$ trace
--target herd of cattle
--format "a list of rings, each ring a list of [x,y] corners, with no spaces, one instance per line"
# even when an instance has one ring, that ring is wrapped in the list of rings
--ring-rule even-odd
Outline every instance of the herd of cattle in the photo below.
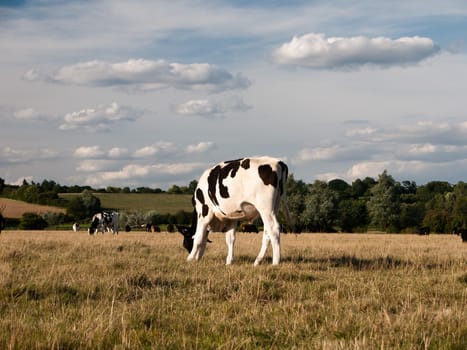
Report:
[[[209,232],[224,232],[227,245],[226,265],[233,263],[237,227],[239,221],[244,221],[249,223],[241,225],[241,231],[258,233],[257,227],[250,223],[260,217],[264,225],[262,243],[254,264],[258,265],[263,259],[270,243],[272,247],[272,261],[274,265],[280,263],[280,233],[281,227],[277,218],[278,212],[281,206],[290,227],[293,227],[287,206],[281,199],[285,196],[285,189],[288,173],[288,167],[284,162],[278,159],[267,157],[250,157],[220,163],[205,171],[200,178],[192,199],[194,209],[191,226],[176,226],[183,237],[183,247],[189,252],[188,261],[201,259],[205,251]],[[93,216],[88,231],[89,235],[108,232],[119,234],[119,215],[117,211],[107,212],[103,211]],[[455,229],[454,233],[460,235],[463,242],[467,242],[467,229]],[[142,226],[149,232],[161,232],[157,225],[147,224]],[[428,227],[424,227],[419,230],[419,235],[427,235],[431,232]],[[4,227],[5,221],[0,211],[0,232]],[[80,225],[76,222],[73,226],[74,231],[80,231]],[[126,225],[124,230],[128,232],[132,229]]]

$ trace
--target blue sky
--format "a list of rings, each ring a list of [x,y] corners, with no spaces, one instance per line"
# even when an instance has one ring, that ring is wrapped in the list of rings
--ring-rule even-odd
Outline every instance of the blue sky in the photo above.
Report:
[[[350,182],[357,178],[374,177],[386,170],[398,180],[412,180],[420,184],[433,180],[465,181],[467,170],[467,3],[463,1],[255,1],[75,1],[41,0],[37,1],[0,1],[0,176],[10,183],[48,179],[64,184],[85,184],[97,187],[116,186],[169,188],[172,184],[185,185],[200,175],[204,169],[220,161],[255,155],[269,155],[284,159],[296,177],[307,182],[340,178]]]

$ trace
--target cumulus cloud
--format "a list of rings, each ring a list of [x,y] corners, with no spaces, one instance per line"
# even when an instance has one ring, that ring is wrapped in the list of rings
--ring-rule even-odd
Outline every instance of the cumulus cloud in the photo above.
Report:
[[[326,180],[340,178],[350,181],[360,178],[371,177],[375,178],[385,170],[400,180],[416,178],[423,181],[430,181],[438,178],[450,178],[453,169],[464,169],[467,165],[467,121],[445,121],[440,123],[427,120],[415,121],[398,125],[389,124],[376,126],[370,125],[343,131],[343,135],[332,141],[327,141],[330,146],[309,147],[299,150],[293,159],[293,163],[300,167],[309,162],[316,169],[320,169],[324,162],[326,170],[340,163],[340,170],[336,172],[317,173],[314,177]]]
[[[207,151],[215,146],[214,142],[208,141],[206,142],[200,142],[196,144],[188,145],[186,149],[186,152],[189,153],[202,153]]]
[[[240,73],[234,74],[218,66],[207,63],[194,63],[190,64],[172,63],[162,60],[131,59],[127,61],[115,63],[97,60],[84,62],[62,67],[52,74],[47,74],[34,70],[30,70],[24,74],[23,78],[30,81],[37,80],[45,80],[51,82],[76,85],[95,86],[112,86],[125,87],[129,90],[138,91],[150,91],[172,87],[178,89],[218,92],[227,90],[248,88],[251,84],[249,80]]]
[[[216,116],[222,113],[222,111],[219,105],[211,102],[207,100],[191,100],[177,106],[175,110],[177,114],[187,116],[198,115],[211,117],[209,116]]]
[[[376,150],[374,146],[367,143],[361,143],[357,141],[346,140],[346,144],[337,144],[327,147],[304,148],[299,151],[293,161],[298,164],[314,161],[352,161],[366,159],[374,154]]]
[[[211,117],[220,117],[226,113],[231,112],[243,112],[248,110],[252,108],[252,107],[245,103],[241,97],[235,96],[221,102],[212,102],[206,99],[190,100],[175,107],[175,112],[180,115],[187,116],[201,116],[210,118]]]
[[[381,66],[403,65],[416,63],[438,52],[440,48],[429,38],[416,36],[412,37],[403,37],[396,39],[381,37],[370,38],[362,36],[350,37],[327,37],[320,33],[311,33],[300,36],[294,36],[290,42],[286,42],[272,52],[272,57],[274,62],[285,65],[292,65],[310,68],[325,69],[352,67],[358,67],[366,64]]]
[[[33,108],[26,108],[24,109],[18,110],[14,112],[14,116],[17,120],[32,121],[48,121],[57,119],[55,117],[44,114],[37,111]]]
[[[87,176],[85,181],[86,185],[95,186],[99,186],[111,184],[118,184],[123,181],[127,184],[137,183],[142,180],[149,181],[156,178],[165,177],[169,180],[179,175],[189,174],[195,171],[197,172],[201,169],[204,169],[206,165],[202,163],[162,163],[158,164],[141,165],[137,164],[128,164],[117,170],[113,171],[106,171]]]
[[[79,162],[77,167],[76,170],[82,172],[88,172],[88,173],[100,171],[107,170],[111,163],[109,161],[100,159],[86,159]]]
[[[133,155],[138,158],[144,157],[148,157],[153,156],[159,152],[159,149],[155,146],[145,146],[135,151]]]
[[[66,114],[63,119],[64,121],[59,127],[60,130],[73,130],[78,129],[90,132],[105,131],[109,131],[112,124],[124,121],[135,121],[142,115],[141,111],[128,107],[118,105],[115,101],[109,105],[98,105],[97,107],[84,109],[79,111]]]
[[[129,154],[129,150],[127,148],[113,147],[108,152],[108,157],[111,158],[120,158],[125,157]]]
[[[177,147],[174,143],[165,141],[161,141],[157,143],[152,145],[145,146],[137,150],[133,153],[133,157],[138,158],[152,157],[153,156],[157,154],[163,154],[165,155],[170,154],[176,152],[177,148]]]
[[[81,146],[83,147],[78,147],[74,152],[74,156],[77,158],[98,158],[104,156],[105,152],[98,146]]]
[[[12,164],[27,163],[36,161],[51,160],[57,159],[59,155],[58,151],[48,148],[40,148],[36,149],[26,148],[18,148],[7,146],[0,149],[0,164]]]
[[[391,174],[396,175],[405,174],[403,175],[419,173],[425,171],[426,171],[430,168],[430,164],[425,162],[419,161],[384,160],[380,161],[372,161],[360,162],[355,164],[350,168],[346,174],[348,178],[353,179],[369,177],[377,178],[379,174],[383,173],[387,169]]]

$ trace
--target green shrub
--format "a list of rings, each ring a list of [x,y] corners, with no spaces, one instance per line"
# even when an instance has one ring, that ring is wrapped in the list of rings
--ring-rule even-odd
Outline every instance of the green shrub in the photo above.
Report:
[[[42,230],[46,228],[47,224],[46,220],[39,215],[35,213],[26,212],[28,213],[24,213],[21,219],[19,224],[19,228],[25,230]]]

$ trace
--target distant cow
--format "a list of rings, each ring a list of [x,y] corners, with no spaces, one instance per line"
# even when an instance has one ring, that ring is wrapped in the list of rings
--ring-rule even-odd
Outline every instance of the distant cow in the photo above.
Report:
[[[245,233],[257,233],[259,232],[256,226],[257,225],[251,224],[242,224],[241,227],[241,231]]]
[[[212,231],[225,232],[228,249],[226,264],[232,264],[237,222],[241,220],[252,221],[260,216],[264,224],[264,230],[261,249],[255,261],[255,265],[260,264],[271,242],[273,253],[272,264],[277,265],[280,260],[280,226],[276,216],[279,208],[281,197],[285,196],[285,186],[288,174],[288,169],[286,164],[280,160],[268,157],[258,157],[256,158],[246,158],[220,163],[204,172],[199,181],[192,200],[194,211],[193,219],[191,227],[179,228],[180,232],[184,235],[183,245],[190,253],[187,259],[188,261],[201,259],[205,251],[209,227]]]
[[[429,235],[430,233],[430,228],[428,227],[422,227],[418,230],[418,234],[421,235]]]
[[[74,223],[72,227],[73,231],[76,232],[80,231],[80,224],[78,223]]]
[[[98,232],[111,232],[115,234],[119,234],[119,213],[115,211],[110,213],[108,212],[103,212],[95,214],[92,219],[90,228],[88,229],[88,233],[91,235]]]
[[[463,242],[467,242],[467,229],[462,228],[460,229],[456,228],[455,230],[454,228],[454,233],[461,236]]]

